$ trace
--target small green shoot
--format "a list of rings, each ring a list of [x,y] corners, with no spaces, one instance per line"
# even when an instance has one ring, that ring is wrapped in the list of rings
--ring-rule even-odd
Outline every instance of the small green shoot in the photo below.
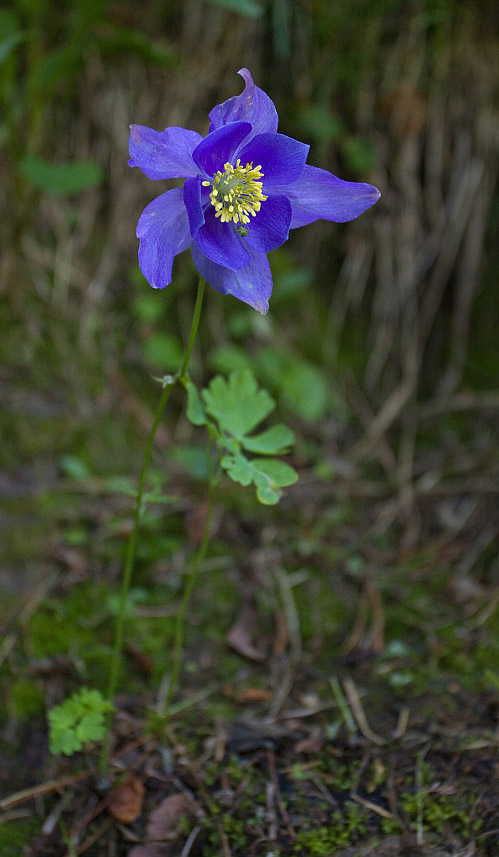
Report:
[[[83,687],[60,705],[53,708],[48,712],[49,728],[49,748],[51,753],[55,755],[63,754],[69,756],[83,749],[84,745],[93,742],[102,740],[106,732],[106,715],[114,710],[114,706],[105,699],[99,691]]]

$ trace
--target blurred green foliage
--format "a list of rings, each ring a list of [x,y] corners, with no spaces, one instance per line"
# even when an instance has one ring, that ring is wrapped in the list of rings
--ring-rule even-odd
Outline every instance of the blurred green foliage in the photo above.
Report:
[[[86,59],[91,55],[112,58],[122,55],[139,57],[146,62],[169,67],[176,61],[175,52],[139,30],[129,28],[114,18],[115,11],[110,3],[99,0],[83,0],[55,3],[49,0],[15,0],[8,8],[0,9],[0,145],[8,148],[14,170],[19,195],[23,200],[27,191],[26,184],[37,190],[56,195],[72,195],[92,187],[102,179],[101,170],[97,164],[88,162],[52,163],[39,157],[52,118],[51,110],[57,102],[71,97]]]

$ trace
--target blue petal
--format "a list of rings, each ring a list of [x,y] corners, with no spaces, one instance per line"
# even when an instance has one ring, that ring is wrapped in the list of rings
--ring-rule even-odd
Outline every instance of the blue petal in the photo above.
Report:
[[[246,303],[263,314],[268,313],[268,303],[272,290],[272,276],[269,263],[265,254],[249,248],[250,262],[244,268],[234,271],[215,263],[204,256],[193,242],[191,249],[194,263],[199,272],[211,286],[224,295],[229,294]]]
[[[278,125],[278,114],[272,101],[264,91],[255,85],[248,69],[242,68],[238,73],[245,79],[245,90],[239,95],[231,98],[213,108],[209,115],[211,132],[222,126],[235,121],[248,121],[252,127],[251,136],[263,133],[276,133]]]
[[[234,223],[221,222],[220,218],[215,218],[215,209],[210,205],[205,212],[205,222],[197,232],[194,239],[200,251],[212,261],[218,264],[235,271],[247,265],[249,261],[249,254],[235,230]]]
[[[210,177],[219,169],[223,170],[224,163],[231,161],[236,150],[252,129],[248,122],[233,122],[214,131],[202,140],[192,153],[192,157],[200,169]]]
[[[267,200],[262,202],[260,211],[254,216],[246,226],[248,233],[244,240],[246,244],[250,245],[253,249],[264,252],[270,251],[278,247],[286,241],[288,237],[292,213],[289,201],[285,196],[269,196]]]
[[[191,239],[187,214],[183,201],[183,190],[179,188],[168,191],[152,201],[144,210],[137,225],[137,236],[140,240],[139,257],[140,270],[153,288],[163,288],[171,282],[173,258],[189,246]]]
[[[201,202],[202,192],[201,178],[198,176],[187,179],[184,184],[183,191],[183,198],[189,221],[191,236],[194,237],[198,230],[205,223],[205,218]]]
[[[236,154],[244,166],[248,162],[252,162],[254,166],[261,165],[263,176],[263,192],[270,185],[285,185],[296,181],[301,175],[304,169],[309,149],[309,146],[282,134],[262,134],[255,137]]]
[[[161,133],[145,126],[137,125],[130,125],[129,148],[130,158],[128,162],[131,167],[137,166],[151,179],[160,179],[186,177],[196,175],[198,171],[192,159],[192,153],[202,139],[198,133],[178,127],[170,127]]]
[[[345,222],[356,218],[371,206],[376,203],[380,196],[380,192],[375,187],[368,184],[344,181],[325,170],[306,165],[302,175],[294,184],[281,188],[281,192],[285,194],[291,202],[292,212],[291,228],[295,228],[311,223],[318,219],[323,219],[338,222]]]

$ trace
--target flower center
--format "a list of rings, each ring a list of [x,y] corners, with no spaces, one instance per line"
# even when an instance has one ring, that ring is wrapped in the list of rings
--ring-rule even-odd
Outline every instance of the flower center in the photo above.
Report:
[[[217,171],[214,175],[212,181],[202,181],[203,186],[212,186],[210,197],[211,203],[216,209],[216,218],[220,217],[221,222],[231,222],[245,224],[250,222],[250,215],[255,216],[261,207],[261,202],[266,200],[267,196],[262,194],[262,181],[263,175],[260,165],[254,168],[252,163],[247,163],[244,168],[238,159],[234,168],[229,162],[224,165],[224,171]]]

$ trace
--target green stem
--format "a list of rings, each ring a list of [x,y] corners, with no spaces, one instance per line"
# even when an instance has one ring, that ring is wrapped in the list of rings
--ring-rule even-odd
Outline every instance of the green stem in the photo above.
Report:
[[[114,642],[111,660],[108,683],[107,697],[111,703],[116,693],[123,641],[126,613],[126,603],[132,577],[140,522],[142,511],[142,506],[145,483],[156,432],[160,423],[173,386],[185,376],[195,341],[198,329],[204,293],[205,282],[200,276],[192,324],[189,338],[180,370],[163,390],[158,405],[152,426],[147,439],[143,457],[135,506],[132,532],[128,542],[125,565],[122,581],[119,608],[116,623]],[[103,744],[99,764],[99,772],[103,777],[106,772],[109,760],[110,740],[110,719],[107,731]]]
[[[200,568],[205,558],[211,535],[211,522],[214,502],[214,485],[210,482],[207,513],[205,521],[202,541],[194,557],[189,575],[184,589],[180,606],[176,616],[173,658],[173,664],[164,707],[164,716],[167,721],[173,696],[177,686],[183,656],[184,644],[185,619],[192,594],[196,586]]]

